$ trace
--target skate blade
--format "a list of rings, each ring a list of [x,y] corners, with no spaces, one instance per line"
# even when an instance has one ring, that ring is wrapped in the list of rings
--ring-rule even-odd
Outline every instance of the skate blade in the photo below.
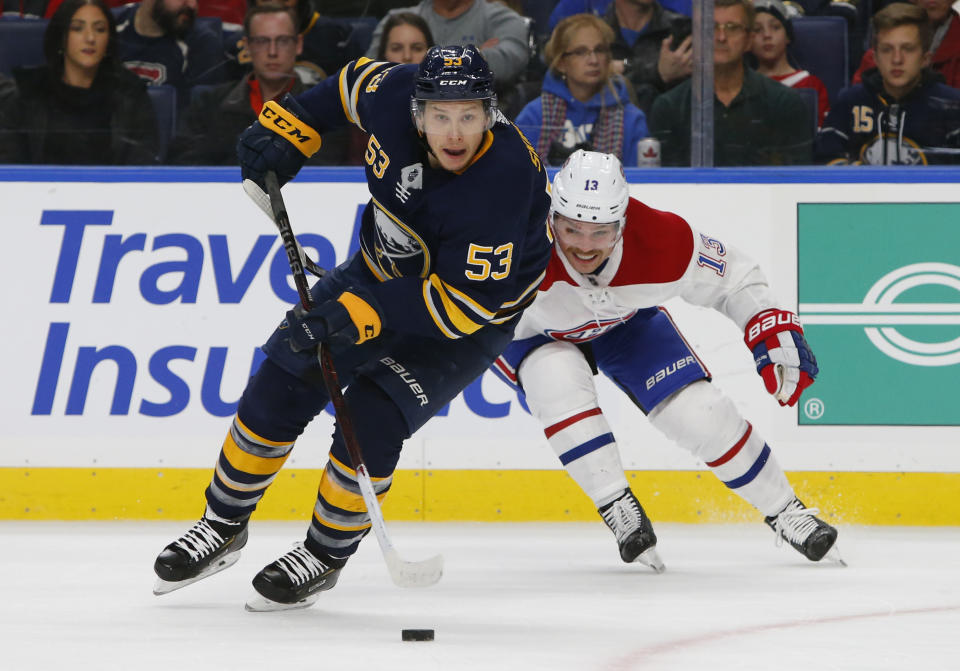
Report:
[[[196,576],[192,578],[180,581],[167,581],[157,577],[153,590],[153,594],[158,596],[178,590],[224,570],[236,563],[240,557],[239,550],[224,556],[217,562],[207,567]]]
[[[824,559],[835,563],[843,567],[849,566],[841,556],[838,548],[836,542],[822,559]]]
[[[657,551],[655,545],[642,553],[633,561],[636,563],[640,563],[650,568],[659,574],[665,572],[665,566]]]
[[[249,612],[272,612],[301,609],[307,608],[313,605],[320,598],[320,593],[316,593],[300,601],[293,603],[282,603],[271,600],[258,594],[246,602],[245,606],[245,610]]]

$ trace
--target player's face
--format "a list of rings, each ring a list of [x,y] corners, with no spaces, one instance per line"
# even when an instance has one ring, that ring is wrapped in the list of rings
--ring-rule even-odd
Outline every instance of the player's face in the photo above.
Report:
[[[750,45],[752,26],[747,26],[746,10],[740,5],[715,8],[714,17],[715,26],[714,35],[714,64],[720,66],[733,64],[740,61]]]
[[[605,42],[601,33],[595,27],[585,26],[573,32],[558,67],[561,73],[565,75],[570,85],[600,90],[609,75],[611,59],[609,45]]]
[[[272,81],[287,79],[292,76],[297,56],[302,50],[302,37],[297,35],[292,17],[285,11],[254,15],[250,23],[250,33],[246,39],[253,70],[258,79]]]
[[[486,126],[486,118],[482,102],[478,100],[449,102],[445,101],[427,101],[423,114],[423,131],[427,141],[439,166],[451,172],[464,168],[473,158],[481,144]]]
[[[408,64],[419,64],[423,59],[428,49],[427,39],[417,27],[407,24],[398,24],[392,28],[386,38],[386,46],[384,52],[386,60],[393,62]]]
[[[65,67],[75,67],[84,71],[96,70],[105,56],[109,40],[108,30],[109,26],[108,20],[99,7],[92,5],[83,5],[75,12],[70,21],[64,53]]]
[[[619,237],[619,225],[608,223],[590,223],[573,220],[555,213],[552,216],[553,229],[559,248],[573,268],[582,273],[593,273],[610,255]]]
[[[789,40],[784,25],[776,18],[768,12],[757,12],[752,39],[752,53],[762,62],[776,63],[785,54]]]
[[[923,68],[930,62],[929,54],[923,51],[919,28],[912,25],[904,25],[878,32],[876,38],[875,58],[886,91],[898,98],[909,91],[919,82]]]

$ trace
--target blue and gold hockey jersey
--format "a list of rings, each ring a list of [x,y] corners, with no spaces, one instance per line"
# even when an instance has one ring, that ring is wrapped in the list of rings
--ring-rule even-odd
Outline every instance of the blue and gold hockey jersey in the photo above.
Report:
[[[515,317],[535,296],[550,255],[552,241],[546,221],[550,201],[548,180],[537,154],[517,128],[500,114],[492,129],[486,132],[475,158],[463,169],[455,173],[430,166],[424,146],[411,120],[410,103],[417,66],[377,62],[362,57],[296,99],[310,113],[320,133],[351,122],[370,134],[365,156],[367,177],[371,198],[364,212],[360,236],[360,252],[372,277],[368,289],[379,302],[384,328],[437,338],[459,338],[473,333],[488,323],[503,323]]]

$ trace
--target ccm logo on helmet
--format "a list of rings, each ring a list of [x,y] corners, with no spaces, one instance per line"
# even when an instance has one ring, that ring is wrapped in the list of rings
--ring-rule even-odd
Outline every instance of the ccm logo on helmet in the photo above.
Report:
[[[442,86],[446,85],[447,86],[455,86],[466,85],[468,82],[468,80],[440,80],[439,84]]]

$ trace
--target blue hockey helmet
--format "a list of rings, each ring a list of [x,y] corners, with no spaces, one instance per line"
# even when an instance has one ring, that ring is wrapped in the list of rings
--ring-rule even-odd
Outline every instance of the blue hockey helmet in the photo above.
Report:
[[[492,127],[496,117],[497,101],[494,91],[494,75],[477,47],[470,44],[465,46],[453,45],[431,47],[421,62],[415,79],[414,90],[411,100],[411,110],[415,126],[422,132],[421,118],[424,102],[429,101],[463,101],[482,100],[487,117],[487,128]]]

